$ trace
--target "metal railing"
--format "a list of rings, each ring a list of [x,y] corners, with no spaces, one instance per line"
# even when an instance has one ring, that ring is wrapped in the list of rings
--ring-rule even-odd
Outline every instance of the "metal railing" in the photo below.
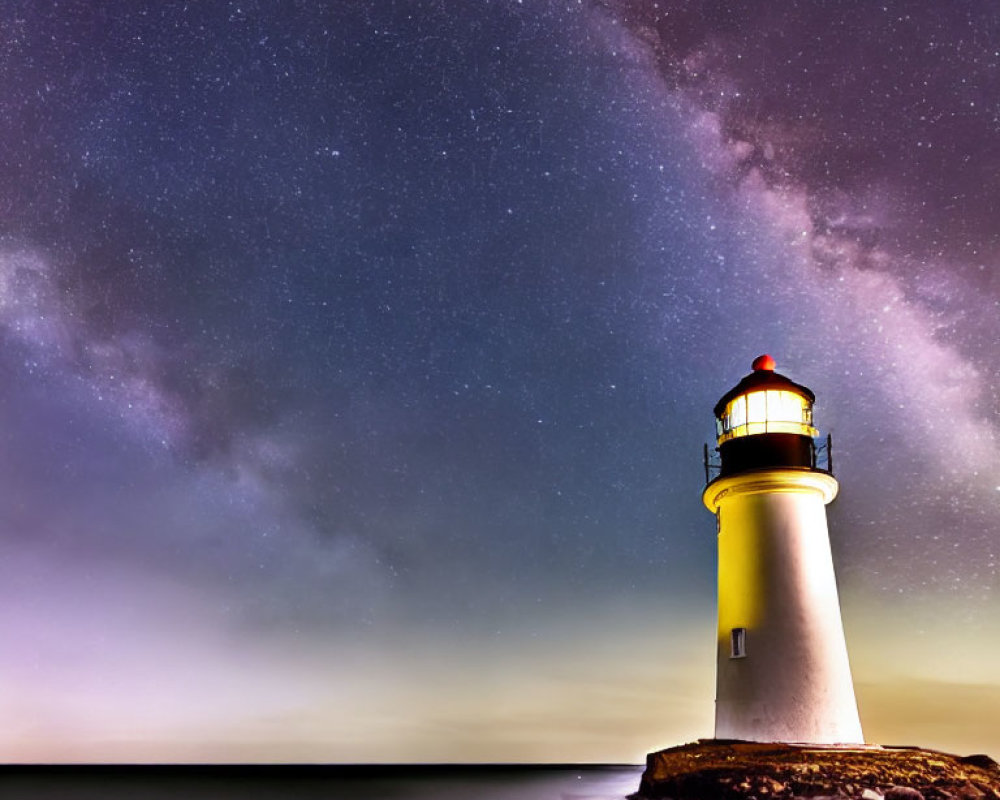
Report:
[[[717,476],[721,470],[721,463],[716,461],[711,461],[710,456],[709,446],[706,442],[703,446],[703,452],[705,476],[705,482],[707,486],[711,482],[713,473]],[[717,447],[713,452],[718,453]]]
[[[828,433],[825,440],[822,444],[815,448],[813,468],[819,469],[820,454],[825,455],[826,465],[825,471],[833,475],[832,446],[832,435]]]
[[[832,475],[833,471],[832,446],[832,435],[828,433],[824,440],[820,444],[816,444],[816,439],[812,439],[811,458],[811,468],[824,471]],[[718,447],[711,451],[706,442],[703,447],[703,462],[706,485],[719,475],[722,467],[721,462],[717,457],[719,452]],[[826,461],[825,467],[820,467],[821,459]],[[716,458],[713,459],[712,453],[716,454]]]

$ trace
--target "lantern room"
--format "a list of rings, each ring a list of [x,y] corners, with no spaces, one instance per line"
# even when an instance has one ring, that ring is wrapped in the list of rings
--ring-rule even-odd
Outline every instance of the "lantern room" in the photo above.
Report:
[[[754,360],[751,372],[721,398],[715,407],[718,451],[720,455],[720,476],[752,469],[784,467],[816,469],[816,450],[813,438],[818,434],[813,425],[813,405],[815,397],[812,391],[775,372],[775,361],[768,354]]]

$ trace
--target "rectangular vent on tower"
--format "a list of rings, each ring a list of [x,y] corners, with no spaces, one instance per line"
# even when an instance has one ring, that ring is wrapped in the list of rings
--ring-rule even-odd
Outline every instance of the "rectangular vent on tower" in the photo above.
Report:
[[[731,629],[731,658],[742,658],[746,657],[746,628],[739,627]]]

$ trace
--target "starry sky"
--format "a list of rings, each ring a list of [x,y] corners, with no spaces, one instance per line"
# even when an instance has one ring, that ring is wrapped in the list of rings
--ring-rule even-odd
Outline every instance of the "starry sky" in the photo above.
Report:
[[[841,493],[828,515],[864,732],[870,741],[1000,755],[1000,454],[1000,16],[988,1],[738,3],[715,0],[441,0],[108,2],[1,0],[0,10],[0,752],[6,761],[641,761],[647,751],[712,734],[715,644],[715,522],[702,505],[702,445],[713,437],[712,407],[764,351],[774,355],[780,372],[816,391],[816,424],[832,434]]]

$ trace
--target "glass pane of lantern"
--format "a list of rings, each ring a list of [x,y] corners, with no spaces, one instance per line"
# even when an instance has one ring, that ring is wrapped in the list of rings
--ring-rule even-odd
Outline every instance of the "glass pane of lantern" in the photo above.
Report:
[[[747,425],[745,431],[746,435],[752,435],[766,432],[767,428],[766,422],[767,418],[766,399],[766,392],[761,391],[750,393],[746,396],[747,412]]]
[[[806,399],[792,393],[788,393],[790,397],[790,401],[793,405],[794,408],[793,417],[797,422],[806,422],[805,416],[805,412],[808,402]]]
[[[782,419],[791,422],[801,422],[801,409],[802,405],[799,397],[793,393],[785,391],[780,392],[782,396],[783,410]]]
[[[806,423],[805,412],[808,404],[808,400],[788,391],[790,407],[794,410],[792,410],[790,419],[802,423]]]
[[[780,391],[773,390],[769,390],[765,392],[766,398],[766,408],[768,421],[778,421],[784,419],[784,400]]]
[[[733,400],[728,416],[729,420],[728,426],[730,430],[746,424],[746,408],[744,396],[739,396]]]
[[[794,393],[787,391],[768,391],[768,403],[769,419],[776,421],[789,422],[802,422],[802,399]]]

